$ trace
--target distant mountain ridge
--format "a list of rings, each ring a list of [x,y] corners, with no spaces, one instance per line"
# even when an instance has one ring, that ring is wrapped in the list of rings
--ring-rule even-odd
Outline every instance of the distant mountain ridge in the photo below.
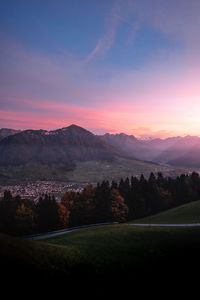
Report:
[[[74,161],[101,160],[109,160],[114,159],[114,154],[112,151],[111,147],[104,143],[101,139],[85,129],[75,125],[70,125],[68,127],[52,131],[40,130],[26,130],[6,137],[0,141],[0,165],[23,165],[29,163],[54,164],[65,163],[65,165],[70,167]]]
[[[118,134],[106,134],[101,136],[101,139],[110,145],[121,148],[123,154],[134,158],[172,165],[177,166],[189,167],[194,168],[194,167],[199,168],[200,166],[200,137],[196,136],[190,136],[180,137],[180,136],[163,139],[141,140],[132,135]]]
[[[71,169],[75,161],[104,160],[113,160],[116,156],[120,156],[176,166],[196,168],[200,168],[200,139],[198,136],[172,137],[164,139],[155,138],[157,139],[142,140],[137,138],[133,135],[128,135],[124,133],[114,134],[107,133],[101,136],[96,135],[81,127],[73,124],[67,127],[50,131],[44,130],[26,130],[22,131],[4,128],[0,129],[0,165],[23,165],[28,163],[55,164],[63,163]]]
[[[147,150],[146,143],[143,141],[136,138],[135,136],[122,133],[116,134],[111,134],[107,133],[104,135],[100,136],[101,140],[114,147],[120,152],[120,154],[128,157],[132,157],[138,159],[143,159],[148,160],[148,155],[145,154],[146,150]],[[143,153],[143,155],[139,154]]]

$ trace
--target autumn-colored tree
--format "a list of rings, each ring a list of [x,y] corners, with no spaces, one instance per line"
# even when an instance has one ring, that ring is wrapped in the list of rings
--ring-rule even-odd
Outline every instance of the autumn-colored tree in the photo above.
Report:
[[[66,228],[67,227],[70,225],[70,215],[73,208],[80,194],[73,191],[67,191],[63,196],[60,203],[59,203],[58,207],[59,219],[60,227]]]
[[[144,176],[121,179],[119,183],[105,181],[98,183],[95,187],[91,185],[86,186],[82,192],[78,193],[71,191],[65,193],[59,204],[52,195],[46,195],[40,198],[36,204],[32,201],[26,199],[22,199],[19,195],[14,197],[9,191],[5,191],[4,195],[0,201],[0,231],[11,234],[28,234],[36,231],[39,232],[50,231],[71,226],[79,226],[79,225],[114,221],[123,222],[156,213],[166,209],[180,205],[190,201],[194,201],[200,199],[200,175],[194,172],[190,175],[182,175],[175,178],[165,177],[160,173],[156,176],[152,172],[148,179]]]
[[[73,191],[68,191],[62,196],[61,203],[61,204],[65,206],[67,210],[69,210],[70,211],[74,204],[78,196],[78,193],[77,193]]]
[[[67,228],[69,225],[69,218],[70,212],[62,202],[58,204],[58,208],[59,220],[59,228]]]
[[[127,221],[128,213],[128,207],[126,203],[125,202],[124,198],[122,197],[117,189],[111,189],[110,199],[111,203],[111,211],[112,219],[115,221],[119,222],[123,222]]]

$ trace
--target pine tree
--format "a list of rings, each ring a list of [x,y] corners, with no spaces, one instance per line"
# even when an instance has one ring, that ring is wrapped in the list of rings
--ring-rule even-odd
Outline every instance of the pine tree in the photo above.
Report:
[[[34,219],[33,210],[30,205],[24,204],[26,203],[21,203],[17,209],[16,211],[15,218],[16,233],[20,235],[30,234],[33,233],[34,227]]]
[[[36,222],[38,226],[38,230],[42,232],[56,230],[59,226],[59,218],[58,205],[56,201],[54,196],[46,195],[45,195],[43,199],[41,196],[36,206]]]

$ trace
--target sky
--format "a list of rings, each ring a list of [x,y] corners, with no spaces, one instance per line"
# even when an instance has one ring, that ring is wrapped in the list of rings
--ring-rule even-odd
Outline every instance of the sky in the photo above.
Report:
[[[1,0],[0,7],[0,127],[23,129],[54,129],[74,124],[84,127],[97,134],[123,132],[144,138],[149,137],[159,137],[163,138],[176,135],[200,135],[200,36],[199,32],[200,24],[200,0],[194,0],[51,0]]]

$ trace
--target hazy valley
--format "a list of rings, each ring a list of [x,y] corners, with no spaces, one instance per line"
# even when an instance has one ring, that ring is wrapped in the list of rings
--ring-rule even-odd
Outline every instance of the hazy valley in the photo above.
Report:
[[[198,150],[200,146],[200,139],[197,137],[177,137],[165,139],[140,140],[135,137],[124,134],[106,134],[102,136],[98,136],[76,125],[72,125],[65,128],[52,131],[40,130],[32,130],[18,131],[11,129],[0,129],[0,184],[6,184],[8,183],[15,184],[21,181],[35,181],[40,180],[47,181],[51,180],[58,181],[67,181],[84,183],[97,182],[104,179],[111,180],[118,180],[122,177],[129,176],[139,176],[143,173],[146,177],[152,172],[161,172],[166,176],[175,176],[184,172],[188,172],[193,169],[197,170],[200,164],[200,159],[198,155]]]

